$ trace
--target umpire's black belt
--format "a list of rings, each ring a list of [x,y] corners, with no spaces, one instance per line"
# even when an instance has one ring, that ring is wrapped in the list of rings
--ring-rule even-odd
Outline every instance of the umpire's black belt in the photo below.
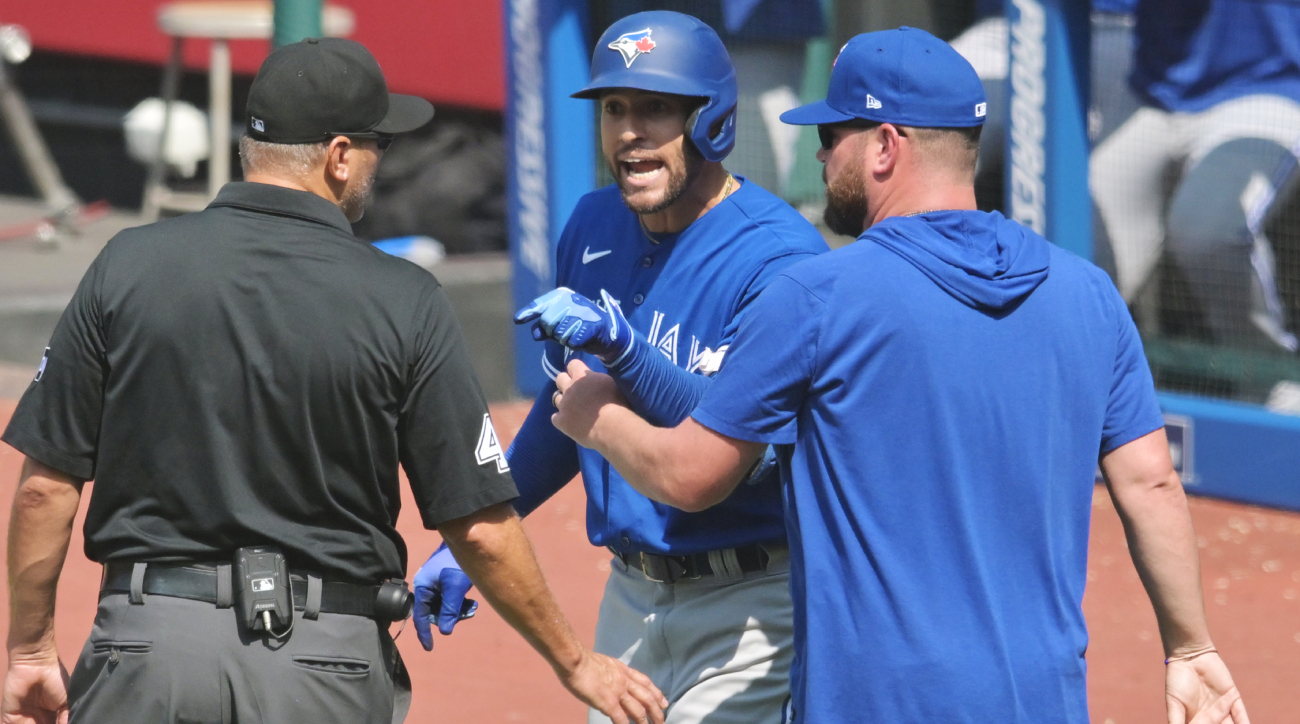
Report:
[[[156,563],[139,564],[129,561],[110,561],[104,565],[100,595],[123,593],[134,597],[140,593],[189,599],[215,604],[219,607],[231,607],[234,599],[231,572],[229,564],[191,565]],[[295,610],[305,611],[305,618],[313,618],[320,612],[353,615],[374,618],[379,586],[322,580],[313,574],[291,572],[290,578]],[[136,565],[143,568],[140,582],[134,581]]]
[[[664,583],[673,583],[679,580],[689,580],[717,574],[712,559],[716,557],[726,566],[733,558],[742,573],[765,571],[771,558],[770,551],[784,551],[787,547],[785,543],[769,544],[752,544],[724,550],[683,556],[670,556],[640,552],[622,553],[610,547],[610,551],[632,569],[642,572],[648,580]]]

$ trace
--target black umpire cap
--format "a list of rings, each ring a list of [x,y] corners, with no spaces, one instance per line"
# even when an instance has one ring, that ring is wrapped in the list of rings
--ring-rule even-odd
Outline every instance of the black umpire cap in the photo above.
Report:
[[[335,136],[376,138],[414,130],[426,124],[433,116],[434,108],[427,100],[413,96],[389,93],[382,71],[374,56],[361,43],[341,38],[311,38],[276,49],[263,62],[251,87],[246,108],[246,134],[256,140],[273,143],[294,144],[320,142]]]

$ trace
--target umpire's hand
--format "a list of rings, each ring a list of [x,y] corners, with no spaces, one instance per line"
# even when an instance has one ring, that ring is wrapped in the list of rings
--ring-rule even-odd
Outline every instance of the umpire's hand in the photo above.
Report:
[[[48,650],[28,656],[20,656],[11,651],[8,672],[4,682],[3,695],[3,713],[0,719],[4,724],[67,724],[69,715],[67,692],[68,673],[60,661],[51,641]]]
[[[667,699],[646,675],[611,657],[587,651],[579,664],[567,675],[557,671],[564,686],[579,699],[606,715],[616,724],[664,724],[664,710],[668,705]]]

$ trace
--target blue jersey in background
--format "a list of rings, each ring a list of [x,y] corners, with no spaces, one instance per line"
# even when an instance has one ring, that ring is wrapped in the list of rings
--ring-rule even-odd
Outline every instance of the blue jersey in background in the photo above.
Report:
[[[557,253],[557,286],[566,286],[591,299],[600,299],[602,288],[615,298],[635,331],[675,365],[696,375],[715,370],[738,326],[742,313],[772,278],[789,265],[828,250],[822,235],[793,208],[757,185],[741,181],[741,187],[680,233],[649,236],[612,185],[583,196],[562,234]],[[552,383],[541,395],[507,455],[520,495],[515,507],[525,513],[535,509],[581,470],[588,497],[587,529],[591,543],[625,552],[683,555],[785,539],[779,482],[774,473],[743,484],[725,502],[703,513],[688,513],[650,500],[636,491],[597,452],[579,447],[550,423]],[[574,355],[552,341],[538,352],[552,380]],[[595,371],[605,369],[593,355],[575,354]],[[692,404],[663,422],[676,425],[690,411]]]
[[[887,219],[868,230],[855,244],[788,268],[750,309],[713,385],[693,415],[701,424],[730,437],[779,445],[791,549],[797,649],[791,677],[796,722],[1088,722],[1084,654],[1088,639],[1082,609],[1094,473],[1100,454],[1162,427],[1163,422],[1137,332],[1115,287],[1103,272],[997,213],[953,211]]]
[[[1222,102],[1249,95],[1262,94],[1280,95],[1300,102],[1300,0],[1139,0],[1136,11],[1136,48],[1132,87],[1146,102],[1167,111],[1198,112]]]

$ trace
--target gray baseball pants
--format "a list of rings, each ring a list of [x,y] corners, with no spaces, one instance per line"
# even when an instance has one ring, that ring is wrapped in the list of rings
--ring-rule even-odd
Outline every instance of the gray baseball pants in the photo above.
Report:
[[[303,619],[297,611],[292,631],[282,641],[249,632],[237,622],[235,609],[179,598],[146,594],[144,605],[131,605],[126,594],[111,594],[101,598],[93,629],[72,674],[69,689],[72,724],[131,722],[206,724],[238,724],[308,722],[315,724],[390,724],[404,720],[411,684],[387,628],[372,618],[320,612],[318,620]]]
[[[773,552],[765,571],[711,576],[671,583],[653,582],[615,557],[600,609],[595,638],[596,651],[619,659],[650,677],[671,703],[666,715],[667,724],[784,724],[788,718],[789,671],[793,655],[793,611],[789,587],[789,551]],[[608,724],[610,720],[594,709],[589,711],[588,724]]]

